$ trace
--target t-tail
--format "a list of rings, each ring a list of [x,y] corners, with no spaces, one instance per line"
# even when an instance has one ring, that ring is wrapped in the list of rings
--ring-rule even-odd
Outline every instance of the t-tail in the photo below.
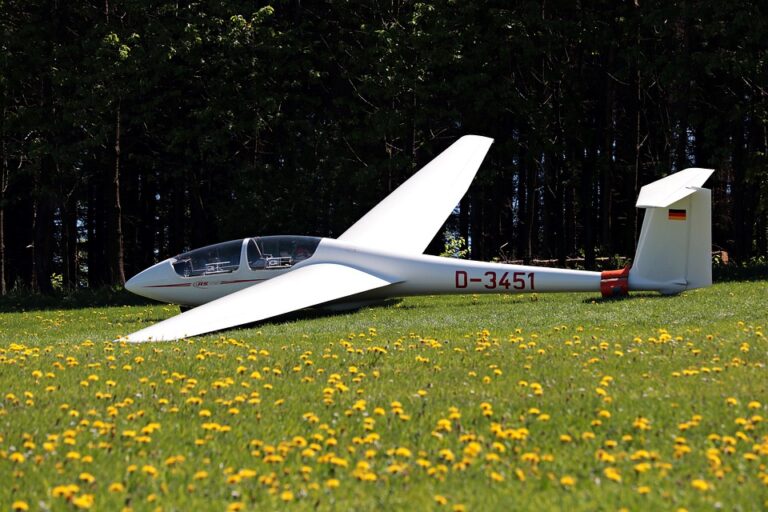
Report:
[[[701,187],[714,171],[710,169],[689,168],[644,186],[641,190],[636,206],[646,210],[633,264],[630,269],[603,273],[603,295],[625,294],[627,290],[654,290],[666,294],[675,294],[687,290],[709,286],[712,282],[711,251],[711,191]]]

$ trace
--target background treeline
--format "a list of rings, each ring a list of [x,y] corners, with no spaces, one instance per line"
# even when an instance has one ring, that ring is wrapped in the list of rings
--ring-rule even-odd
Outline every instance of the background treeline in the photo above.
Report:
[[[114,285],[157,260],[195,246],[245,236],[286,233],[335,236],[460,135],[474,132],[497,139],[451,226],[455,232],[471,241],[471,257],[484,260],[501,254],[517,259],[583,257],[590,268],[598,255],[632,255],[639,224],[634,204],[640,185],[689,166],[714,167],[714,242],[740,261],[768,254],[768,26],[764,1],[650,0],[465,2],[461,1],[277,2],[271,6],[251,1],[176,2],[144,0],[59,1],[2,0],[0,4],[0,292],[19,287],[45,291],[57,284],[66,287]]]

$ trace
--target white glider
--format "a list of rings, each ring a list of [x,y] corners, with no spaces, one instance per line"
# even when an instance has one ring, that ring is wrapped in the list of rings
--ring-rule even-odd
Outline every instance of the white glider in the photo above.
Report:
[[[600,292],[605,296],[626,295],[629,290],[654,290],[667,294],[711,285],[711,191],[701,188],[714,170],[687,169],[642,187],[636,207],[647,209],[632,267],[617,271],[595,272],[461,260],[421,254],[469,187],[493,140],[478,136],[462,137],[377,205],[337,239],[297,236],[271,236],[247,238],[204,247],[164,260],[134,276],[125,284],[128,291],[160,301],[197,307],[119,339],[132,342],[174,340],[251,323],[312,306],[327,306],[340,303],[358,304],[395,297],[431,294],[573,291]]]

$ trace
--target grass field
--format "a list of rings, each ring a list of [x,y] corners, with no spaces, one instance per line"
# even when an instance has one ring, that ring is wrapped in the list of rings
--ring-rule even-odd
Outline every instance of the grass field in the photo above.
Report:
[[[342,315],[303,318],[181,342],[133,345],[115,344],[109,340],[176,313],[171,306],[133,306],[0,313],[0,510],[254,510],[258,509],[619,510],[752,510],[768,508],[768,281],[720,284],[671,298],[651,295],[604,302],[589,294],[419,298]]]

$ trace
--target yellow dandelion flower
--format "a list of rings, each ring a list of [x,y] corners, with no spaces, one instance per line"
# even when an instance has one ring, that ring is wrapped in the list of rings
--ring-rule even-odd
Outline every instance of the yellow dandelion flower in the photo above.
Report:
[[[96,479],[92,474],[85,472],[79,474],[79,480],[88,484],[94,483]]]
[[[620,474],[619,470],[613,467],[609,467],[604,469],[604,474],[606,478],[612,481],[620,483],[622,480],[621,474]]]
[[[396,456],[404,457],[405,458],[409,458],[412,456],[412,452],[407,448],[403,447],[398,447],[394,452]]]
[[[634,470],[638,473],[644,473],[651,469],[651,464],[647,462],[642,462],[640,463],[639,463],[634,466]]]
[[[83,509],[89,509],[93,506],[94,502],[94,496],[90,494],[85,494],[76,497],[72,499],[72,503],[76,508]]]
[[[695,489],[700,490],[698,491],[704,492],[708,491],[712,489],[712,485],[705,480],[701,479],[695,479],[691,482],[691,486]]]
[[[280,494],[280,498],[282,501],[289,502],[294,500],[294,494],[290,490],[286,490]]]
[[[234,503],[230,503],[227,507],[227,512],[237,512],[241,511],[245,509],[245,504],[242,502],[232,502]]]
[[[109,492],[116,493],[121,493],[125,491],[125,487],[122,483],[118,482],[112,482],[108,488]]]
[[[328,480],[325,483],[326,488],[331,489],[335,489],[339,487],[341,482],[337,479],[333,478]]]
[[[445,506],[448,502],[448,501],[446,497],[442,495],[435,495],[433,498],[436,504],[440,506]]]
[[[25,501],[20,501],[20,500],[12,503],[11,508],[14,512],[25,512],[29,510],[29,506],[28,505]]]
[[[150,465],[143,465],[141,469],[142,472],[152,477],[155,477],[158,473],[158,471],[154,466]]]
[[[561,485],[565,487],[571,487],[576,484],[576,479],[573,477],[568,475],[564,475],[566,476],[561,477],[560,482]]]

